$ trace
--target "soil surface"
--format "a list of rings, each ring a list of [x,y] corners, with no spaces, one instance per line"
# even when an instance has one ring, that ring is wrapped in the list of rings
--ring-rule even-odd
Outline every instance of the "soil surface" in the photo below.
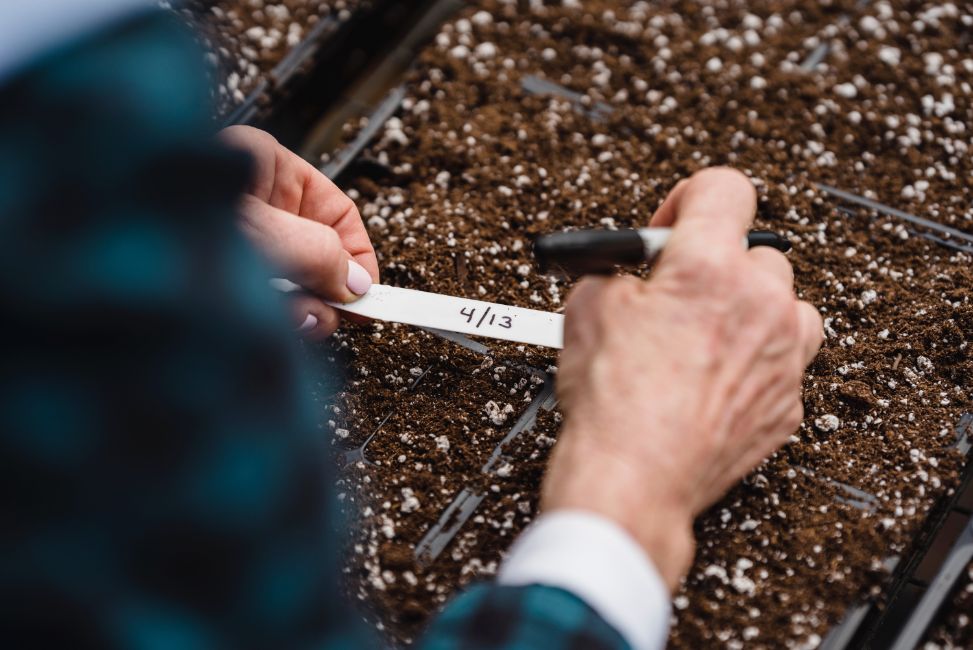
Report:
[[[973,256],[929,240],[902,219],[848,205],[819,190],[823,182],[973,234],[973,15],[968,7],[908,1],[803,3],[796,0],[520,3],[482,0],[443,27],[407,81],[407,100],[366,154],[386,167],[385,173],[348,181],[378,250],[384,283],[554,311],[561,310],[572,283],[539,274],[530,254],[531,235],[565,228],[642,226],[676,181],[707,165],[730,164],[750,174],[760,194],[757,224],[790,238],[798,292],[825,316],[827,342],[805,380],[806,419],[790,443],[697,521],[697,560],[674,599],[673,648],[815,648],[856,599],[881,596],[885,558],[905,552],[935,502],[954,487],[962,460],[952,448],[954,424],[973,407]],[[535,428],[508,445],[502,470],[483,475],[483,464],[542,386],[537,371],[554,371],[554,351],[490,342],[485,356],[404,326],[376,324],[347,328],[321,351],[348,364],[348,385],[326,425],[334,431],[336,451],[352,448],[380,428],[366,451],[371,463],[352,463],[338,485],[353,521],[346,571],[350,594],[367,605],[375,624],[399,644],[413,640],[432,613],[465,583],[492,576],[514,536],[535,516],[545,461],[558,433],[558,411],[541,411]],[[415,547],[465,485],[486,496],[440,558],[425,566],[414,558]],[[580,94],[580,100],[524,90],[528,76],[542,77]],[[824,41],[831,51],[808,71],[800,65]],[[866,507],[850,503],[848,485],[869,493]]]
[[[159,0],[164,6],[177,8],[178,12],[193,28],[207,51],[207,62],[213,72],[216,85],[215,92],[219,114],[225,114],[244,101],[246,97],[307,34],[321,19],[331,16],[341,20],[347,19],[356,5],[361,4],[355,0]]]

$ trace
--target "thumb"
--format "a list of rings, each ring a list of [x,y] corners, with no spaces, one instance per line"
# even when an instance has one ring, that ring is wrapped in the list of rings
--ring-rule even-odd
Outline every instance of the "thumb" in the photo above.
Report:
[[[658,221],[669,221],[673,227],[672,239],[666,250],[670,255],[681,249],[693,249],[707,251],[742,251],[741,243],[753,222],[757,207],[757,194],[752,181],[742,173],[734,169],[717,167],[697,171],[685,182],[680,184],[663,206]]]
[[[321,223],[300,217],[274,207],[249,195],[245,200],[243,208],[245,230],[272,259],[285,270],[289,278],[320,297],[334,302],[349,303],[366,293],[372,285],[372,278],[366,269],[356,262],[345,249],[340,237],[334,229]]]

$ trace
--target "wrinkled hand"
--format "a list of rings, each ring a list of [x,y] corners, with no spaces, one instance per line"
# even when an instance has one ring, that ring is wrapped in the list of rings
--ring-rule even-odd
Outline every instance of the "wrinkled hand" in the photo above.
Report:
[[[336,330],[340,321],[339,312],[323,302],[320,298],[347,304],[367,292],[372,283],[379,280],[378,264],[375,253],[354,202],[313,166],[278,143],[270,134],[250,127],[234,126],[224,130],[220,136],[229,146],[249,152],[255,162],[255,175],[241,206],[244,231],[287,273],[288,278],[315,295],[302,295],[294,300],[295,322],[305,336],[314,339],[325,338]]]
[[[805,368],[817,353],[823,338],[821,317],[812,306],[795,298],[792,267],[782,254],[766,247],[746,251],[741,244],[756,211],[756,195],[750,180],[734,170],[716,168],[702,171],[677,185],[650,223],[675,229],[648,282],[631,277],[583,280],[570,296],[566,309],[565,344],[560,360],[559,393],[567,417],[545,481],[542,506],[547,510],[574,508],[597,512],[622,524],[645,549],[672,590],[688,568],[693,555],[692,520],[771,453],[786,442],[802,420],[801,380]]]

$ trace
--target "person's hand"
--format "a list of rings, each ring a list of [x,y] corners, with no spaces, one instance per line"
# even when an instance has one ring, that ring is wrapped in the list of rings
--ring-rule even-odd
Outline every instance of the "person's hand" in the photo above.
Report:
[[[716,168],[702,171],[677,185],[652,219],[651,226],[674,226],[673,235],[648,282],[631,277],[583,280],[572,293],[566,305],[565,344],[560,360],[558,384],[566,419],[545,480],[541,505],[545,510],[582,509],[604,515],[627,529],[646,551],[672,590],[689,566],[693,555],[692,520],[790,437],[802,421],[801,380],[807,364],[814,358],[824,337],[819,312],[795,298],[792,267],[782,254],[766,247],[745,251],[742,243],[756,211],[756,192],[747,177],[733,170]]]
[[[287,274],[288,279],[302,286],[314,295],[303,294],[294,300],[295,324],[307,338],[318,339],[327,337],[337,329],[340,319],[338,311],[322,302],[321,298],[343,303],[351,302],[368,291],[372,283],[379,280],[378,261],[355,203],[313,166],[281,145],[269,133],[247,126],[233,126],[222,131],[221,137],[229,146],[247,151],[255,161],[255,175],[242,204],[243,229]]]

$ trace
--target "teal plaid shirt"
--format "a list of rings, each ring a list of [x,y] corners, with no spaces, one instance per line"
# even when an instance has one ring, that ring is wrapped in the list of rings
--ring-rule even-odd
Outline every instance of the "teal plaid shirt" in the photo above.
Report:
[[[270,271],[235,228],[235,207],[250,170],[249,161],[214,142],[199,52],[172,19],[152,13],[55,52],[0,88],[0,299],[3,304],[0,375],[0,469],[3,503],[0,544],[0,637],[4,647],[119,648],[150,650],[213,648],[362,648],[380,645],[341,598],[328,446],[318,430],[307,381],[280,300],[265,288]],[[511,588],[480,584],[450,604],[417,645],[424,648],[623,648],[624,640],[583,602],[567,592],[547,587]]]

